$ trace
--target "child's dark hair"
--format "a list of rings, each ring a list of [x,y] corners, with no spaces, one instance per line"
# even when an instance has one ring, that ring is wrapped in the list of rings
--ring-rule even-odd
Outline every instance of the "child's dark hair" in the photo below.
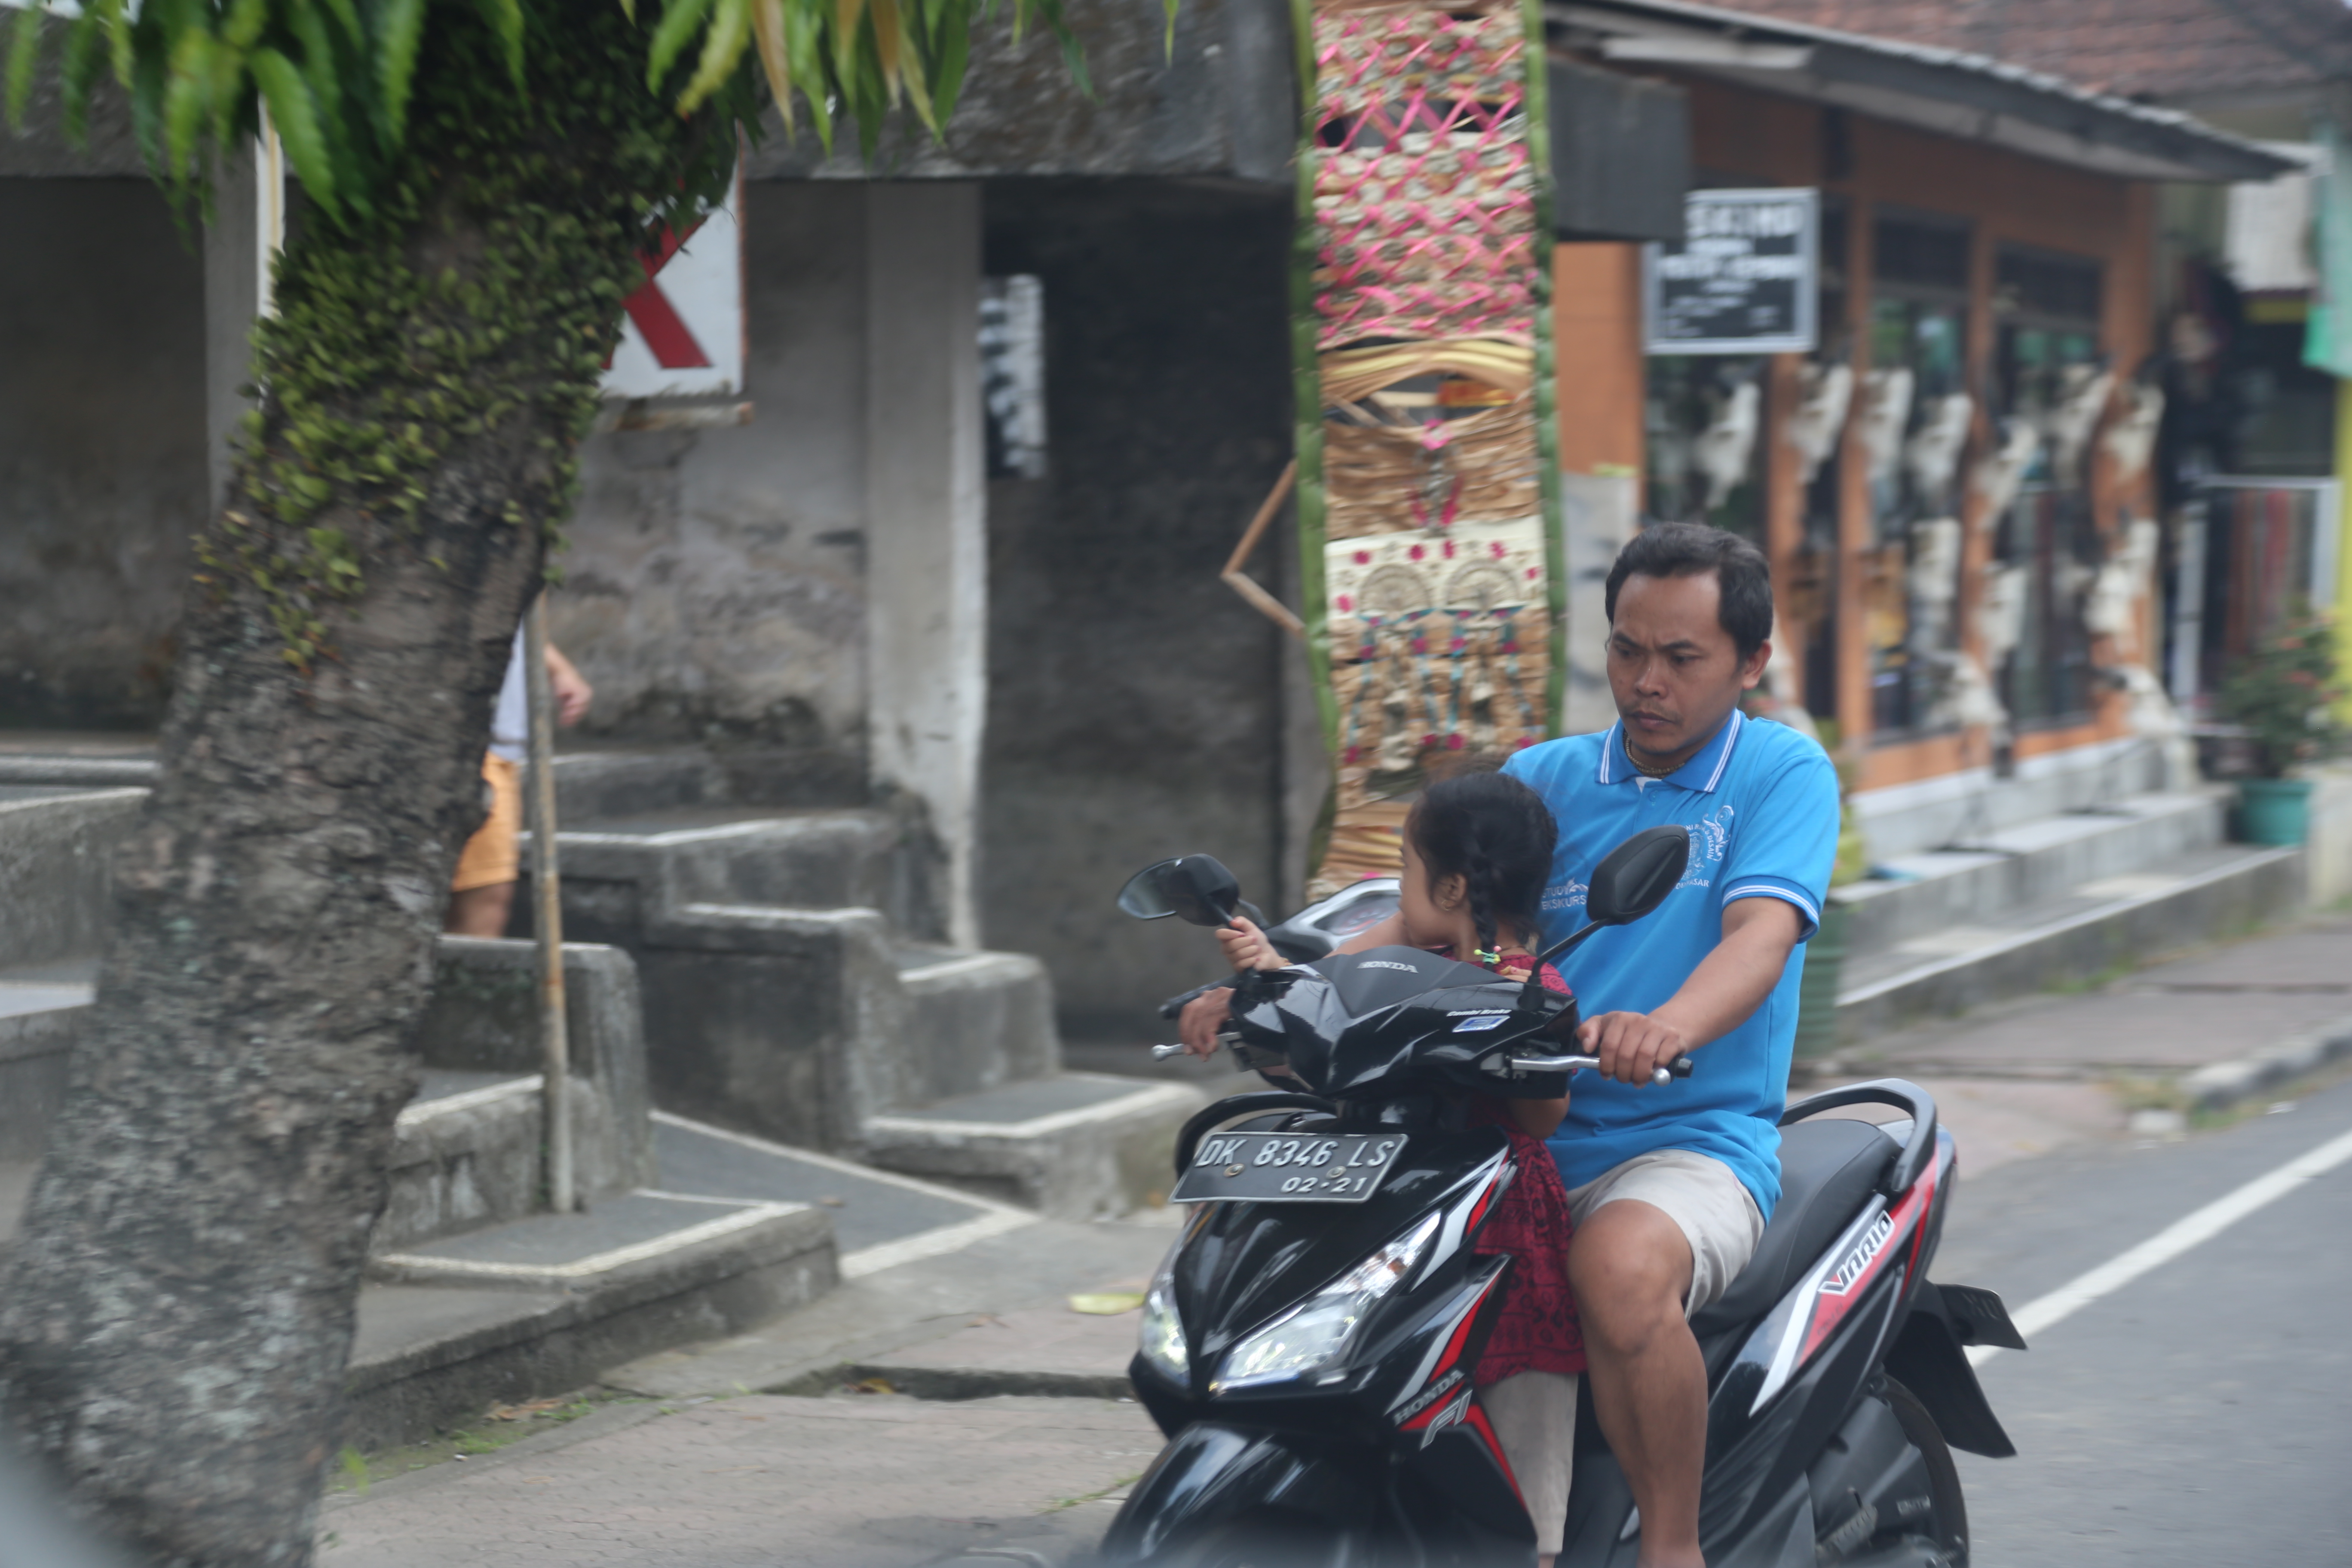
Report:
[[[1517,779],[1495,771],[1462,773],[1428,786],[1412,810],[1406,829],[1433,879],[1456,874],[1465,877],[1469,910],[1482,950],[1495,951],[1499,931],[1506,927],[1531,934],[1538,929],[1541,898],[1557,842],[1557,824],[1538,795]]]

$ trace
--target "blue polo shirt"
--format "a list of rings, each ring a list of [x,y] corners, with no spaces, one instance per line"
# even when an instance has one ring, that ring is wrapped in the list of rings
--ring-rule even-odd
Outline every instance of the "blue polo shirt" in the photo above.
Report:
[[[1504,770],[1537,790],[1559,823],[1558,847],[1542,908],[1543,940],[1552,943],[1585,924],[1585,891],[1593,868],[1611,849],[1638,830],[1675,823],[1689,830],[1692,850],[1684,878],[1657,910],[1642,920],[1593,936],[1559,963],[1586,1018],[1609,1011],[1651,1012],[1666,1002],[1720,942],[1723,910],[1735,900],[1759,897],[1784,900],[1804,917],[1801,942],[1815,931],[1835,856],[1840,810],[1835,770],[1819,745],[1795,730],[1734,711],[1713,738],[1671,776],[1651,780],[1631,764],[1621,729],[1545,742],[1519,752]],[[1769,1219],[1780,1192],[1778,1118],[1785,1105],[1804,951],[1800,944],[1770,994],[1747,1020],[1695,1053],[1693,1077],[1664,1087],[1630,1086],[1584,1072],[1573,1079],[1569,1114],[1549,1143],[1565,1184],[1572,1190],[1642,1152],[1677,1148],[1712,1156],[1733,1169]]]

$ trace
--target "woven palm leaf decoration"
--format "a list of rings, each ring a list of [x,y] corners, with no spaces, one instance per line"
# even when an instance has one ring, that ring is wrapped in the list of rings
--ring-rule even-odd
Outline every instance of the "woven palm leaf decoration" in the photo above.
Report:
[[[1564,694],[1564,581],[1551,381],[1549,179],[1541,18],[1538,0],[1436,6],[1416,0],[1292,0],[1304,113],[1292,293],[1302,595],[1307,648],[1337,780],[1330,831],[1308,885],[1318,895],[1365,876],[1396,874],[1407,803],[1432,774],[1466,755],[1507,753],[1556,732]]]

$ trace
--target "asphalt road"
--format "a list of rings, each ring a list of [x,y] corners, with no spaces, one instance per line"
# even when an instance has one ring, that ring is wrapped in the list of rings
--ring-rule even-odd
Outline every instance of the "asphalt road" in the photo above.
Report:
[[[2352,1162],[2320,1176],[2042,1331],[2029,1352],[2001,1352],[1979,1371],[1989,1395],[2021,1452],[2009,1461],[1958,1456],[1971,1517],[1974,1568],[2221,1568],[2352,1564]],[[1971,1184],[1965,1170],[1933,1277],[1999,1289],[2013,1312],[2245,1184],[2352,1130],[2352,1081],[2294,1100],[2294,1108],[2170,1143],[2093,1146],[2001,1168]]]

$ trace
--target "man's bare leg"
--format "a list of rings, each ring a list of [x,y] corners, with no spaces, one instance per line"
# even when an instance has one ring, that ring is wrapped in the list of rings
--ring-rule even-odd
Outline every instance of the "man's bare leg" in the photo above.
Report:
[[[502,938],[506,934],[516,883],[509,880],[452,893],[443,928],[446,933],[478,937]]]
[[[1682,1306],[1694,1269],[1689,1244],[1674,1220],[1653,1205],[1629,1199],[1603,1205],[1577,1227],[1569,1250],[1570,1271],[1584,1339],[1596,1415],[1628,1480],[1641,1516],[1639,1568],[1704,1568],[1697,1536],[1697,1513],[1706,1444],[1706,1369]]]

